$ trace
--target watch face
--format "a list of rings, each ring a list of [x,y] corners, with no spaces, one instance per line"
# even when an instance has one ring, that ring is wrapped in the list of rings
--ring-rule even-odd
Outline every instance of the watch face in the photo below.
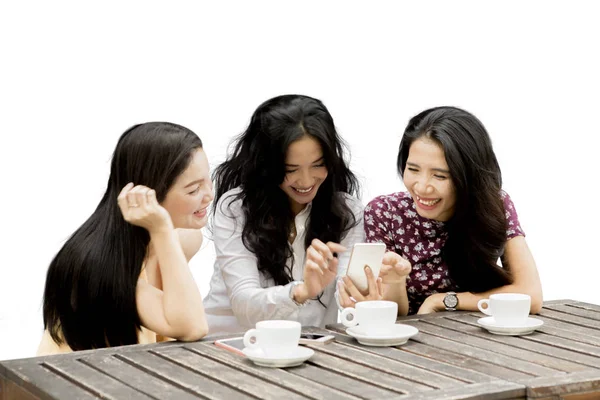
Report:
[[[454,308],[457,306],[458,302],[457,296],[455,295],[446,295],[446,296],[443,301],[446,307],[450,308]]]

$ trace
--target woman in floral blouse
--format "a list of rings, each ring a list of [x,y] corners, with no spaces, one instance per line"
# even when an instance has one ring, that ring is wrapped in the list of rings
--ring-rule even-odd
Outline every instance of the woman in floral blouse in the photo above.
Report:
[[[525,293],[531,295],[531,313],[538,313],[542,304],[542,289],[535,262],[528,247],[514,206],[508,194],[502,190],[501,173],[489,136],[481,122],[469,112],[452,107],[438,107],[421,112],[410,120],[402,139],[397,160],[398,170],[408,191],[379,196],[371,201],[365,209],[364,218],[367,241],[385,243],[389,252],[396,253],[397,262],[395,267],[382,266],[383,298],[396,301],[399,305],[399,314],[429,313],[448,309],[477,310],[477,302],[493,293],[506,292]],[[350,294],[358,301],[378,297],[371,294],[367,297],[357,292],[350,281],[345,280],[346,291],[340,291],[342,306],[351,306]]]

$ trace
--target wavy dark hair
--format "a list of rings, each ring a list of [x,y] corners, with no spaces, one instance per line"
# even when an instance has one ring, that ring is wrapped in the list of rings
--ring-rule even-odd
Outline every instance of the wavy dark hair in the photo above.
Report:
[[[448,238],[441,255],[449,267],[450,276],[461,289],[473,292],[481,292],[509,284],[513,281],[509,271],[497,265],[498,258],[502,255],[506,240],[507,223],[501,192],[502,182],[501,171],[492,147],[491,139],[482,123],[471,113],[455,107],[436,107],[424,111],[415,116],[409,121],[401,141],[397,161],[398,173],[403,177],[411,144],[423,136],[435,141],[443,148],[456,194],[455,213],[447,222]]]
[[[233,151],[224,162],[212,172],[216,187],[215,204],[224,207],[219,202],[227,191],[238,187],[242,189],[237,195],[229,197],[230,202],[241,198],[245,224],[243,228],[242,239],[246,248],[257,256],[259,270],[274,280],[276,285],[284,285],[292,280],[291,271],[286,265],[286,261],[294,256],[288,239],[294,217],[287,196],[279,186],[285,179],[285,160],[288,147],[294,142],[308,136],[318,141],[321,147],[328,176],[320,186],[312,204],[311,212],[306,229],[305,249],[315,237],[324,242],[331,241],[340,242],[358,222],[346,201],[344,194],[358,195],[359,184],[344,158],[346,145],[336,131],[333,119],[325,106],[320,100],[302,95],[284,95],[267,100],[256,109],[246,130],[232,142]]]
[[[43,303],[43,313],[44,325],[56,343],[61,344],[65,342],[74,350],[80,350],[138,343],[138,331],[141,327],[136,305],[136,286],[146,254],[150,238],[146,229],[125,222],[117,203],[117,197],[124,186],[130,182],[155,189],[158,202],[164,201],[168,191],[177,178],[190,164],[194,151],[203,147],[200,138],[190,130],[179,125],[163,122],[153,122],[133,126],[120,137],[112,158],[110,175],[106,191],[95,211],[67,241],[51,262],[47,273]]]

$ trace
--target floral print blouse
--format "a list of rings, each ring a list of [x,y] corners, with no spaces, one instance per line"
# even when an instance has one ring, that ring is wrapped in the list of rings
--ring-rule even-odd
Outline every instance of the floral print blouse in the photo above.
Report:
[[[413,268],[407,279],[406,285],[409,304],[409,314],[415,314],[425,299],[432,294],[441,292],[460,291],[449,275],[448,267],[440,255],[448,236],[445,223],[425,218],[417,213],[414,201],[408,192],[399,192],[377,197],[370,202],[365,209],[364,216],[364,225],[367,242],[380,242],[385,243],[388,251],[393,251],[409,260]],[[504,203],[506,219],[508,224],[507,235],[507,240],[517,236],[525,236],[519,222],[516,210],[508,194],[502,190],[501,195]]]

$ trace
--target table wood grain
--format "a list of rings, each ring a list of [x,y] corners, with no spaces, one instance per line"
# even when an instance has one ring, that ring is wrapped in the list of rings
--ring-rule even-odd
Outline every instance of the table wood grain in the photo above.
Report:
[[[267,368],[254,365],[250,360],[214,345],[215,336],[191,343],[172,342],[85,351],[68,354],[4,361],[0,362],[0,395],[1,399],[242,399],[396,399],[435,400],[486,399],[496,400],[521,399],[558,399],[581,400],[600,399],[600,306],[571,300],[547,301],[537,318],[544,320],[544,325],[534,333],[524,336],[501,336],[488,333],[476,323],[483,314],[472,312],[449,312],[399,318],[399,322],[417,327],[420,332],[405,344],[397,347],[365,347],[345,333],[345,328],[339,324],[329,326],[327,330],[308,327],[305,331],[334,333],[336,341],[326,345],[308,345],[316,354],[301,366],[289,368]]]

